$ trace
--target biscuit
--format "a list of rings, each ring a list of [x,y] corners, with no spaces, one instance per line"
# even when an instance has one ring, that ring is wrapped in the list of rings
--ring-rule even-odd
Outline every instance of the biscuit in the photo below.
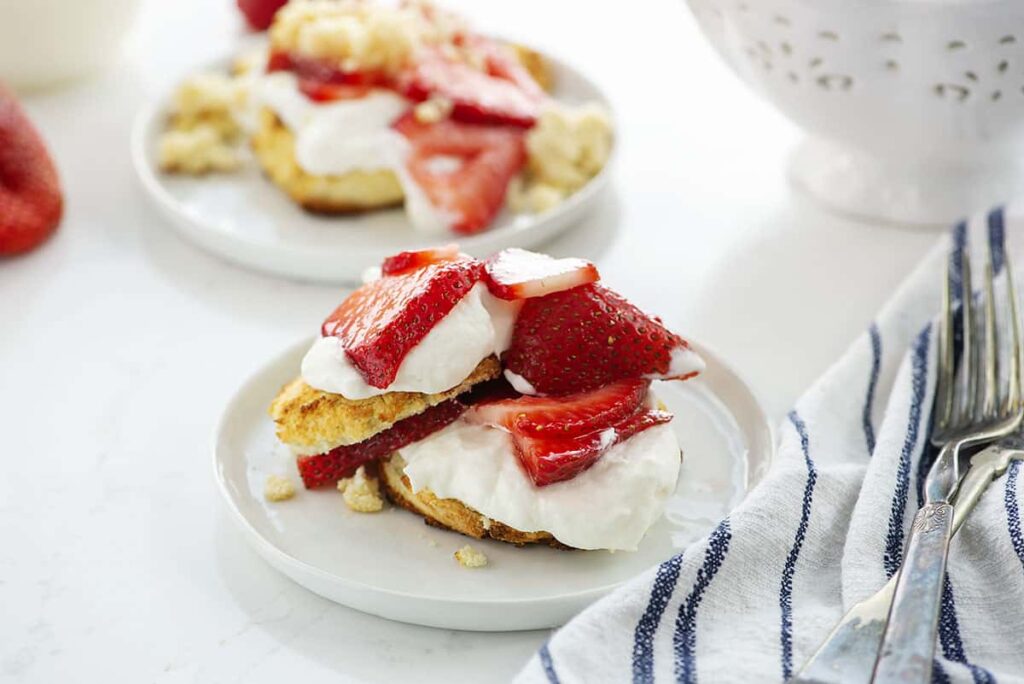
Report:
[[[324,453],[336,447],[361,442],[389,428],[397,422],[464,393],[476,384],[499,377],[501,370],[497,358],[490,356],[482,361],[466,379],[458,385],[444,392],[433,394],[406,392],[391,392],[361,400],[354,400],[312,388],[299,378],[286,385],[272,402],[269,412],[276,424],[276,434],[281,441],[304,453]]]

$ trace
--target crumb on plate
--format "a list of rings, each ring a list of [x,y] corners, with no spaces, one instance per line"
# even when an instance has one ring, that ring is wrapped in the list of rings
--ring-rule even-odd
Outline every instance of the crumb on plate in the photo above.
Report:
[[[295,485],[290,478],[283,476],[272,474],[267,477],[264,488],[264,496],[268,501],[277,502],[287,500],[293,497],[296,493],[296,489]]]
[[[472,569],[484,567],[489,563],[486,555],[469,545],[465,545],[454,553],[454,558],[464,567]]]
[[[516,211],[539,213],[551,208],[581,188],[603,168],[610,155],[612,143],[612,125],[608,113],[599,104],[591,103],[575,107],[551,103],[544,109],[537,123],[525,137],[528,156],[527,168],[519,183],[510,189],[509,204]]]
[[[379,483],[376,478],[367,477],[365,467],[360,466],[351,478],[342,478],[338,483],[337,488],[343,495],[344,500],[349,509],[356,512],[366,513],[379,512],[383,507],[383,500],[380,493]]]

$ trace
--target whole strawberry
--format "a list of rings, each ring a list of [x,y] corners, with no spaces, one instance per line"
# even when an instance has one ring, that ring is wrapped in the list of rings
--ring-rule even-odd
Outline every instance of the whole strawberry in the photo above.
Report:
[[[266,30],[272,23],[277,10],[287,3],[287,0],[237,0],[237,5],[246,18],[248,24],[254,29],[260,31]]]
[[[10,91],[0,83],[0,255],[9,256],[29,251],[46,240],[58,227],[62,215],[63,201],[56,169],[40,136]]]

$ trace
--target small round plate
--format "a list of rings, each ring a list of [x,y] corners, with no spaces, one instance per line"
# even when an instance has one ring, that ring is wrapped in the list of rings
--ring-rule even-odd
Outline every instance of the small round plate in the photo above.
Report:
[[[285,474],[300,483],[291,452],[276,440],[267,407],[279,388],[294,377],[310,341],[302,341],[262,368],[240,388],[223,415],[216,436],[214,456],[215,477],[229,509],[250,543],[270,564],[301,585],[333,601],[386,618],[427,626],[478,631],[523,630],[556,627],[631,577],[664,560],[707,533],[742,500],[767,471],[773,454],[773,433],[766,415],[748,386],[715,354],[696,344],[708,365],[705,374],[687,383],[660,383],[655,391],[677,418],[673,421],[684,455],[679,483],[663,518],[652,527],[636,552],[566,551],[542,547],[517,548],[500,542],[471,540],[458,534],[426,526],[421,517],[391,506],[374,515],[350,512],[335,490],[299,491],[293,499],[272,504],[264,499],[263,488],[269,474]],[[469,541],[490,558],[487,567],[469,571],[453,560],[453,553]]]
[[[223,258],[264,272],[304,280],[338,283],[357,282],[366,264],[376,263],[396,252],[457,240],[463,250],[479,258],[511,246],[530,248],[550,239],[575,223],[591,210],[608,182],[614,155],[594,179],[559,205],[537,216],[503,211],[488,230],[472,236],[450,234],[430,235],[414,231],[401,208],[343,216],[317,216],[304,211],[263,175],[255,160],[249,160],[239,172],[193,177],[161,173],[157,161],[158,140],[168,113],[169,95],[147,106],[137,115],[132,136],[132,162],[149,197],[186,237]],[[554,99],[570,104],[597,101],[610,110],[609,102],[588,78],[559,60],[548,58],[554,75]],[[230,59],[207,64],[204,70],[228,72]]]

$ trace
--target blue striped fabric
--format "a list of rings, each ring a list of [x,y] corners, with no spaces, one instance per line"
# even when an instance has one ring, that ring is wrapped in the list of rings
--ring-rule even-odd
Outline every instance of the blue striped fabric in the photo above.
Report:
[[[814,491],[817,479],[817,472],[809,451],[809,439],[805,423],[795,410],[790,412],[788,417],[798,434],[801,448],[807,471],[807,477],[802,499],[800,520],[794,535],[794,542],[785,560],[783,567],[779,593],[779,603],[781,615],[780,639],[781,649],[781,668],[784,681],[792,676],[792,617],[793,579],[800,553],[803,545],[810,519]]]
[[[931,326],[927,325],[921,332],[915,342],[912,355],[912,394],[908,413],[909,417],[905,436],[899,458],[895,487],[891,502],[883,560],[887,577],[893,577],[902,561],[904,539],[904,524],[909,491],[910,471],[913,454],[918,445],[921,434],[921,418],[924,405],[928,368],[928,352],[930,348]]]
[[[879,377],[882,351],[881,346],[881,335],[877,325],[872,323],[869,330],[872,354],[871,372],[862,416],[862,420],[868,456],[874,452],[876,440],[872,416],[874,405],[875,394]]]
[[[729,550],[729,543],[732,536],[728,519],[720,523],[710,537],[702,566],[698,572],[692,589],[680,606],[676,622],[674,637],[676,681],[691,684],[696,682],[696,665],[695,660],[697,611],[708,586],[718,573]]]
[[[538,654],[546,679],[549,684],[561,684],[555,669],[548,642],[539,649]]]
[[[994,209],[959,223],[914,271],[860,339],[797,401],[801,410],[789,412],[768,478],[723,521],[708,524],[709,535],[626,584],[556,632],[519,676],[527,684],[706,682],[733,684],[783,681],[793,676],[850,603],[870,595],[898,570],[910,521],[923,500],[923,483],[937,451],[930,443],[936,329],[933,318],[943,276],[950,275],[955,296],[961,296],[963,259],[969,243],[975,272],[980,275],[988,248],[995,268],[1004,269],[1017,233],[1024,229],[1024,206]],[[1024,531],[1021,527],[1018,485],[1022,466],[1014,463],[999,487],[1000,507],[985,498],[951,549],[940,620],[932,682],[1024,684],[1024,615],[1015,623],[1013,607],[1024,605]],[[688,459],[714,459],[719,455],[688,453]],[[1024,249],[1012,252],[1017,264],[1024,264]],[[992,564],[994,558],[1013,559],[1004,567]],[[959,356],[960,340],[954,340],[954,355]],[[977,589],[991,584],[999,593]]]
[[[654,681],[653,670],[653,639],[678,581],[683,555],[678,553],[659,567],[653,583],[647,605],[634,630],[633,663],[632,670],[634,684],[646,684]]]
[[[1004,504],[1006,512],[1008,535],[1011,541],[1012,546],[1024,569],[1024,536],[1022,536],[1020,511],[1017,490],[1017,483],[1021,466],[1021,462],[1015,461],[1010,465],[1006,479],[1004,494]]]

